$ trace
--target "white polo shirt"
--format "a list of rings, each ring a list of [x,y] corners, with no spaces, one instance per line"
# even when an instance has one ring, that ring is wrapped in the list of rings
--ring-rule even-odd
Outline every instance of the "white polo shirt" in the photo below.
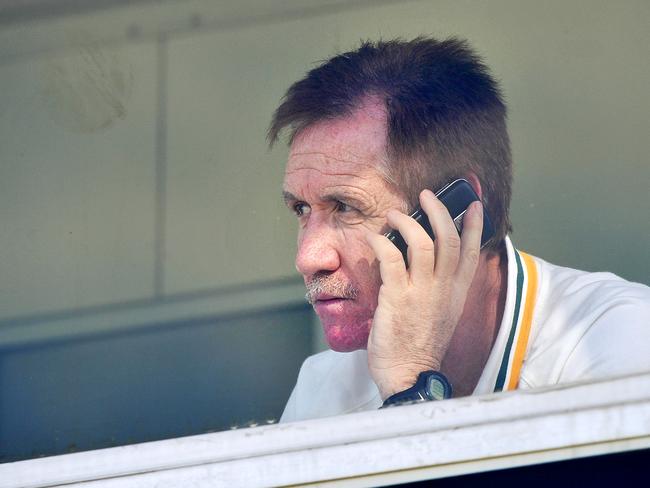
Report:
[[[473,395],[520,388],[530,388],[620,375],[640,371],[650,371],[650,287],[626,281],[610,273],[590,273],[553,265],[515,249],[510,240],[506,238],[508,266],[507,293],[503,317],[496,340]],[[281,422],[323,417],[379,408],[382,403],[378,390],[368,371],[366,349],[344,354],[330,350],[308,357],[302,365],[297,382],[282,415]]]

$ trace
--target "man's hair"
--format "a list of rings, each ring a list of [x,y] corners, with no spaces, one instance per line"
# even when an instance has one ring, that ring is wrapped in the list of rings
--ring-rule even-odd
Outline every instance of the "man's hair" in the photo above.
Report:
[[[511,156],[506,124],[506,108],[498,84],[490,74],[487,67],[465,41],[453,38],[440,41],[432,38],[419,37],[408,42],[401,39],[374,42],[364,41],[357,50],[337,55],[308,72],[306,76],[291,86],[273,116],[268,132],[269,143],[273,145],[285,127],[289,129],[289,145],[303,129],[316,123],[349,116],[367,100],[379,98],[384,103],[387,116],[387,168],[380,168],[390,185],[404,196],[411,208],[417,205],[419,192],[426,188],[436,190],[451,180],[472,172],[478,176],[483,192],[483,199],[497,232],[489,247],[495,249],[511,228],[508,214],[512,180]]]

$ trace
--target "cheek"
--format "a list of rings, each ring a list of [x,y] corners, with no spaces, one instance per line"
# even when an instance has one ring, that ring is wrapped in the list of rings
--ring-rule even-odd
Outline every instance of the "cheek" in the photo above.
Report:
[[[371,247],[366,243],[364,235],[366,230],[355,231],[346,231],[341,252],[342,260],[347,271],[355,285],[359,288],[360,293],[366,298],[372,297],[376,305],[376,297],[381,283],[381,279],[379,269],[379,264]]]
[[[375,257],[374,253],[370,247],[365,245],[354,248],[349,247],[347,250],[348,262],[348,268],[352,270],[357,282],[361,285],[370,286],[380,282],[379,264]]]
[[[361,310],[371,318],[373,315],[378,303],[378,295],[382,282],[377,260],[370,263],[366,261],[360,261],[357,265],[354,274],[354,280],[359,292],[357,304]]]
[[[355,266],[364,264],[368,267],[372,265],[376,260],[375,255],[372,249],[366,242],[365,235],[369,230],[361,225],[352,229],[343,229],[341,232],[342,240],[342,247],[341,251],[345,256],[349,264]]]

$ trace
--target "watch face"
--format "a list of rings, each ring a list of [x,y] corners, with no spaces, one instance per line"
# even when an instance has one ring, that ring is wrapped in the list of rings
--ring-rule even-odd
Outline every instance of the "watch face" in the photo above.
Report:
[[[447,383],[442,379],[434,375],[430,375],[427,380],[427,391],[433,400],[442,400],[450,397],[451,393],[450,389]]]

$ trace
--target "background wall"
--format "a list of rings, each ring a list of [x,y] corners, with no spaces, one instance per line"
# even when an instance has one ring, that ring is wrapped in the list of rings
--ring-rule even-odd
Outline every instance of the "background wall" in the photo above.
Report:
[[[0,4],[0,349],[0,443],[4,460],[105,445],[175,436],[220,428],[241,421],[223,402],[233,402],[241,410],[260,400],[217,387],[228,382],[234,356],[278,391],[255,415],[277,418],[304,356],[323,346],[309,325],[312,315],[302,302],[300,280],[293,267],[295,227],[280,198],[285,147],[267,151],[264,130],[285,88],[324,58],[355,47],[361,39],[455,35],[469,39],[501,81],[510,110],[509,124],[516,170],[512,209],[515,245],[554,263],[591,270],[611,270],[630,280],[650,283],[650,226],[648,114],[650,110],[650,4],[646,1],[367,1],[245,1],[234,3],[195,0],[183,2],[100,2],[101,9],[76,11],[68,3],[38,2]],[[169,376],[179,360],[174,345],[189,339],[183,357],[205,401],[185,401],[184,383]],[[138,432],[119,419],[151,412],[151,404],[173,397],[171,415],[156,417],[160,427]],[[111,367],[104,359],[113,355],[130,365],[129,374],[92,376]],[[209,356],[204,348],[206,335],[238,354]],[[248,342],[247,338],[271,333],[267,314],[274,314],[275,340]],[[116,411],[113,403],[101,398],[132,397],[131,407]],[[141,398],[135,386],[152,377],[162,378]],[[145,343],[158,344],[152,353],[168,359],[151,363],[142,351]],[[79,424],[80,415],[94,407],[105,412]],[[136,340],[135,324],[152,335],[152,341]],[[203,419],[192,426],[179,420],[197,413]],[[84,340],[96,343],[96,353],[82,353]],[[51,352],[54,342],[70,348],[61,354]],[[9,426],[34,426],[29,432]],[[83,382],[69,380],[83,373]],[[71,408],[70,397],[82,406]]]

